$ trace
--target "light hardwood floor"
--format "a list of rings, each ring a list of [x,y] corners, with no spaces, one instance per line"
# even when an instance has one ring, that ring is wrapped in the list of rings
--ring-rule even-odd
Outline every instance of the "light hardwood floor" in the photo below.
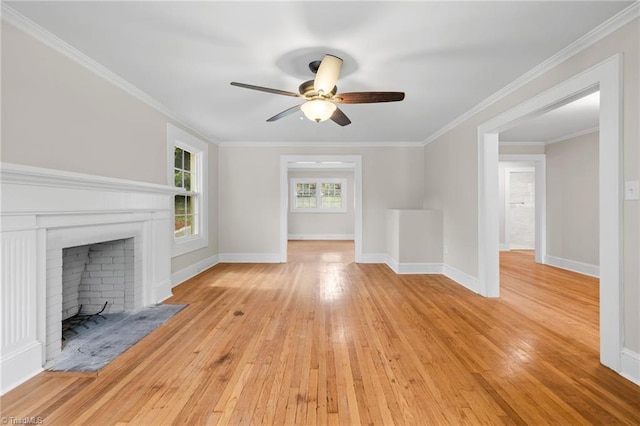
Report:
[[[353,245],[349,242],[291,242],[288,264],[221,264],[175,288],[169,303],[186,303],[190,305],[97,374],[43,373],[2,397],[2,416],[18,418],[40,416],[47,425],[93,424],[339,424],[640,424],[640,388],[598,364],[598,280],[535,264],[531,252],[510,252],[502,255],[502,298],[485,299],[438,275],[396,275],[384,265],[353,264]]]

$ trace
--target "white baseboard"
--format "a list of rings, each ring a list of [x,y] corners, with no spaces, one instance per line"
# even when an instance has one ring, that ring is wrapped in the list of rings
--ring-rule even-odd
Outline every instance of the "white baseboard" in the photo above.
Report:
[[[278,253],[220,253],[219,256],[219,262],[222,263],[281,263],[281,255]]]
[[[387,255],[384,263],[397,274],[441,274],[452,280],[458,284],[476,293],[479,293],[478,286],[478,279],[448,265],[439,263],[401,263]],[[380,262],[371,262],[375,264]]]
[[[171,274],[171,282],[172,288],[184,282],[193,277],[201,272],[214,266],[219,263],[219,255],[215,255],[200,261],[186,268],[180,270],[176,272]]]
[[[387,256],[385,263],[391,270],[397,274],[399,273],[399,262],[390,256]]]
[[[10,354],[2,354],[0,361],[0,395],[4,395],[7,392],[25,382],[43,371],[42,364],[42,346],[40,342],[34,341],[27,346],[16,351]]]
[[[171,290],[173,286],[171,278],[169,278],[163,282],[159,284],[155,284],[152,290],[154,295],[153,301],[157,301],[160,302],[165,300],[169,298],[173,295]]]
[[[442,274],[443,266],[441,263],[400,263],[398,271],[399,274]]]
[[[621,355],[621,369],[620,374],[624,377],[636,384],[640,386],[640,354],[637,353],[627,348],[623,348]]]
[[[400,263],[396,260],[389,256],[388,255],[385,264],[397,274],[442,274],[443,265],[440,263]]]
[[[470,275],[457,269],[443,263],[443,269],[442,271],[443,275],[475,293],[479,294],[478,283],[478,278]]]
[[[511,248],[507,245],[503,243],[500,243],[500,247],[499,250],[502,251],[509,251],[510,249]]]
[[[358,263],[375,264],[386,264],[387,260],[387,254],[381,253],[363,253]]]
[[[599,266],[593,265],[571,260],[548,255],[545,255],[544,263],[548,265],[594,277],[599,278]]]
[[[511,244],[509,248],[509,250],[535,250],[535,247],[527,246],[523,245]]]
[[[288,240],[354,240],[354,234],[288,234]]]

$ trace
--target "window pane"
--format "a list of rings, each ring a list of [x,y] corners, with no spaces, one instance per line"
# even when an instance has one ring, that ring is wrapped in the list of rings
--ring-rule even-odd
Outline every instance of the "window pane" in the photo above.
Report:
[[[296,186],[296,191],[299,196],[315,196],[316,190],[316,184],[314,183],[297,183]]]
[[[186,151],[184,151],[184,170],[188,171],[192,170],[192,155],[190,152]]]
[[[184,173],[183,171],[184,181],[184,187],[187,191],[191,191],[192,189],[191,181],[192,179],[192,174],[189,172],[185,171]]]
[[[317,204],[316,199],[315,197],[298,197],[296,201],[296,207],[299,208],[316,208]]]
[[[296,183],[296,208],[316,208],[317,205],[316,200],[316,183]]]
[[[176,215],[175,217],[174,230],[174,237],[177,238],[182,237],[187,235],[186,232],[186,216],[182,215]]]
[[[198,233],[197,224],[196,203],[197,201],[195,196],[190,196],[178,195],[174,197],[175,218],[174,229],[174,237],[177,238],[183,237],[191,235],[195,235]]]
[[[341,184],[339,183],[323,183],[322,186],[322,190],[323,196],[333,196],[340,195],[341,191]]]
[[[196,213],[195,208],[195,201],[196,201],[194,196],[187,196],[185,197],[186,201],[186,206],[185,213],[188,214],[192,215]]]
[[[337,208],[341,208],[342,206],[342,201],[340,197],[339,196],[337,197],[323,197],[322,202],[322,208],[326,208],[330,209]]]
[[[194,215],[190,215],[186,217],[186,227],[185,231],[186,235],[194,235],[198,232],[196,228],[197,224],[196,218]]]
[[[183,164],[183,150],[177,147],[176,147],[174,151],[174,167],[180,169],[184,169]]]
[[[341,208],[342,206],[341,183],[322,183],[322,208]]]
[[[176,195],[174,198],[174,204],[175,214],[176,216],[180,215],[184,215],[186,212],[186,201],[188,197],[180,195]]]
[[[179,170],[175,170],[174,168],[174,186],[179,187],[183,187],[183,172]]]

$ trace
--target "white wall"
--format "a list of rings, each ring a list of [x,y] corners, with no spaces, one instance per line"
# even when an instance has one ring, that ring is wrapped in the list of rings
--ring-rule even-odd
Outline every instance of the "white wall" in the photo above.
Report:
[[[386,255],[386,210],[390,208],[421,208],[424,187],[422,179],[423,168],[422,147],[262,147],[246,146],[242,147],[220,146],[220,220],[221,225],[219,244],[220,254],[257,254],[275,257],[280,251],[280,222],[279,171],[281,155],[362,155],[363,203],[363,255]],[[244,194],[249,192],[255,195],[249,204]],[[321,123],[329,126],[334,123]]]
[[[164,148],[166,118],[157,111],[66,57],[22,32],[2,20],[2,161],[19,164],[162,184],[167,184]],[[145,168],[139,163],[144,158]]]
[[[623,116],[624,154],[624,180],[638,180],[640,175],[639,82],[640,71],[639,66],[640,39],[639,20],[635,20],[496,102],[485,108],[429,143],[425,148],[425,208],[442,209],[444,217],[444,247],[449,250],[444,257],[444,263],[473,277],[478,277],[478,149],[478,126],[517,105],[619,53],[624,55],[623,73],[624,95]],[[638,353],[640,348],[640,210],[638,201],[625,201],[624,206],[624,306],[623,311],[625,328],[624,337],[625,346]]]
[[[2,83],[2,121],[0,158],[3,162],[167,185],[166,123],[172,120],[140,100],[90,71],[86,68],[2,20]],[[209,247],[171,260],[174,272],[217,253],[217,146],[212,143],[209,150],[210,222]]]
[[[425,197],[424,208],[443,211],[443,240],[444,254],[443,263],[472,277],[478,277],[477,243],[478,236],[477,171],[477,155],[476,142],[471,139],[476,137],[477,127],[472,124],[464,123],[425,147]]]
[[[499,155],[513,155],[536,154],[544,154],[545,150],[545,145],[543,144],[512,143],[508,144],[500,143],[499,146]]]
[[[355,225],[354,208],[354,179],[353,172],[341,172],[316,170],[318,171],[308,171],[302,172],[290,171],[288,175],[288,179],[297,178],[309,179],[314,178],[337,178],[346,179],[347,183],[346,188],[346,212],[315,213],[309,212],[292,212],[289,208],[288,215],[288,235],[292,238],[304,238],[304,236],[317,236],[320,238],[329,238],[333,236],[344,236],[344,238],[353,239]]]
[[[547,255],[595,266],[599,265],[599,243],[598,148],[599,143],[598,132],[588,134],[546,146],[547,212]]]
[[[416,209],[409,210],[401,209],[389,209],[387,213],[387,254],[390,258],[391,264],[397,266],[396,271],[401,270],[403,265],[422,265],[426,266],[433,265],[435,269],[441,271],[443,251],[442,242],[442,216],[440,211]]]

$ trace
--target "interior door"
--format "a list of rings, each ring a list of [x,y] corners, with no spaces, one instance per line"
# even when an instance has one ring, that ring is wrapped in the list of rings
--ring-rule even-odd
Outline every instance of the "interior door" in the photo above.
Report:
[[[509,233],[510,249],[535,249],[535,172],[514,171],[510,173],[510,178],[509,229]]]

